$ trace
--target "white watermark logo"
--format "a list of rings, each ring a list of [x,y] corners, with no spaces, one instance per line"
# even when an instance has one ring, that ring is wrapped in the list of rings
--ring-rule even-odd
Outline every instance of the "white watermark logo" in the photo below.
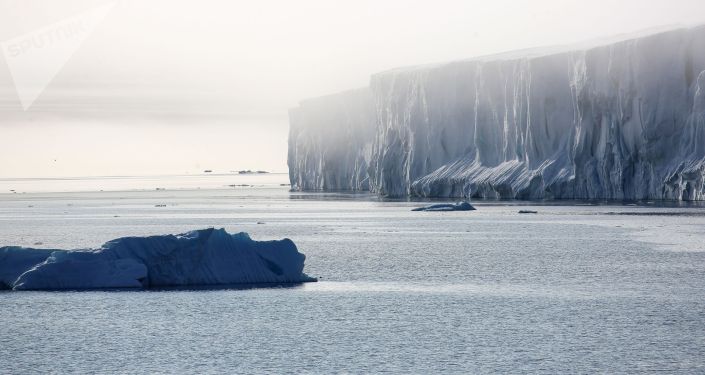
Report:
[[[19,98],[24,110],[28,109],[77,50],[109,12],[116,3],[112,2],[97,8],[76,15],[10,40],[0,43],[0,47],[3,52]]]

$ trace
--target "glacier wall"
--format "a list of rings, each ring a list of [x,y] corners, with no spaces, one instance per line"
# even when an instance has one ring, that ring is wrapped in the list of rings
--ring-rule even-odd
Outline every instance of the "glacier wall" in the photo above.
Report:
[[[305,101],[297,108],[291,109],[289,113],[290,123],[288,161],[290,180],[293,190],[369,190],[368,166],[371,161],[371,140],[374,136],[375,120],[371,111],[372,105],[372,96],[367,88],[363,88]]]
[[[393,70],[373,75],[368,88],[303,102],[290,113],[289,166],[293,190],[369,190],[385,196],[464,197],[539,199],[654,199],[705,200],[705,27],[672,30],[588,47],[498,55],[445,64]]]

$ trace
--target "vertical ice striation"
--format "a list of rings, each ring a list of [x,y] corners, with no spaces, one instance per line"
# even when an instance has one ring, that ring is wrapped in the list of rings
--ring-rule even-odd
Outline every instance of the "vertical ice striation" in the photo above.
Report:
[[[368,90],[358,90],[304,102],[291,112],[289,162],[292,187],[301,190],[366,189],[387,196],[422,196],[445,197],[660,199],[705,200],[705,27],[672,30],[588,47],[546,51],[518,52],[438,65],[393,70],[373,75]]]
[[[290,124],[288,162],[291,187],[295,190],[369,190],[367,169],[370,161],[371,149],[371,140],[374,135],[375,121],[370,110],[372,106],[372,99],[368,89],[364,88],[304,101],[299,108],[290,110]]]

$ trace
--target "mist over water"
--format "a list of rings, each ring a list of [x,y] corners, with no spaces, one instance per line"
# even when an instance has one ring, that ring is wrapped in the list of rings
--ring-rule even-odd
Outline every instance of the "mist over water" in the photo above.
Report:
[[[124,175],[193,173],[203,168],[229,169],[232,165],[286,172],[287,109],[297,106],[300,100],[368,85],[371,74],[398,67],[448,61],[512,50],[572,43],[667,25],[705,23],[705,6],[700,0],[594,2],[547,0],[527,2],[446,0],[432,4],[397,0],[336,3],[320,0],[290,2],[269,0],[255,3],[212,1],[207,6],[193,1],[108,1],[70,0],[57,2],[1,0],[0,5],[0,36],[5,64],[0,64],[0,161],[0,177],[14,177]],[[29,103],[23,100],[28,92],[33,95]]]

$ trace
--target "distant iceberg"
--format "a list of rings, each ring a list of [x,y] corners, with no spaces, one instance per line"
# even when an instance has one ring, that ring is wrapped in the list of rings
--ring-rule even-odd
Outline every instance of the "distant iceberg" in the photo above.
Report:
[[[317,281],[303,273],[305,255],[299,252],[293,242],[288,239],[273,241],[254,241],[245,233],[229,234],[223,229],[210,229],[192,231],[177,235],[164,235],[144,237],[126,237],[109,241],[97,249],[75,250],[51,250],[16,247],[0,247],[0,288],[18,290],[46,290],[120,288],[145,288],[174,286],[285,283],[296,283]]]
[[[415,208],[411,211],[467,211],[476,210],[470,203],[465,201],[454,203],[450,203],[436,204]]]

